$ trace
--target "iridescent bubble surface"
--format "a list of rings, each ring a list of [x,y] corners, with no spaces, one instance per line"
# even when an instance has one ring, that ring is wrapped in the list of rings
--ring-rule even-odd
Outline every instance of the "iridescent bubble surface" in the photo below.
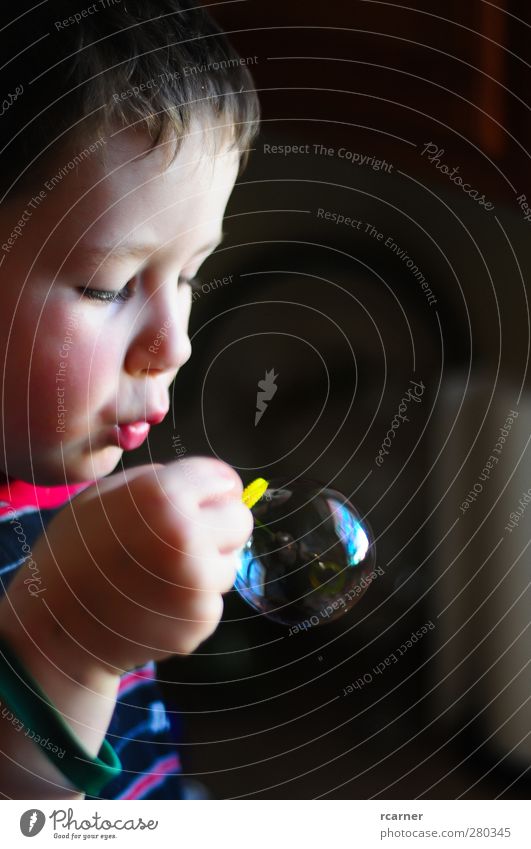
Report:
[[[289,625],[304,623],[314,625],[340,618],[357,603],[370,584],[375,566],[375,546],[370,528],[341,492],[327,488],[313,480],[300,479],[294,482],[270,481],[267,490],[252,509],[255,521],[253,534],[242,551],[235,587],[243,598],[254,608],[274,620]]]

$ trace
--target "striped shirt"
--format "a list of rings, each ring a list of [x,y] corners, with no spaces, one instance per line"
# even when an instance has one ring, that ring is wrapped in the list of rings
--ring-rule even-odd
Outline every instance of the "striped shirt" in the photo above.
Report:
[[[167,711],[156,678],[156,667],[153,661],[124,674],[121,678],[117,702],[105,737],[119,757],[122,765],[122,772],[102,788],[98,796],[86,796],[85,799],[183,799],[183,785],[180,776],[181,766],[175,742],[180,738],[179,724],[175,714]],[[90,484],[86,483],[72,486],[41,487],[12,479],[0,486],[0,596],[4,594],[9,583],[27,559],[31,567],[31,547],[60,508]],[[32,594],[39,595],[41,577],[35,564],[25,580],[32,589]]]

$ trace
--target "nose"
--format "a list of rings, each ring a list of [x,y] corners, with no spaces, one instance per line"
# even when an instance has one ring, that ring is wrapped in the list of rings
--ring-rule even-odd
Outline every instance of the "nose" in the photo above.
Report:
[[[175,283],[171,286],[161,286],[145,303],[135,325],[136,327],[128,347],[125,362],[125,368],[131,375],[146,374],[158,374],[162,372],[175,373],[187,362],[191,355],[191,344],[188,334],[188,311],[177,293]]]

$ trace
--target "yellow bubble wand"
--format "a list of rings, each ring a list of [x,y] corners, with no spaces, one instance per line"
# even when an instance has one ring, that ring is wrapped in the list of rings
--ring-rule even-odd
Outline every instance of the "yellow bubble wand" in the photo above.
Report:
[[[257,478],[245,488],[242,494],[242,501],[250,510],[257,503],[264,494],[269,486],[269,482],[263,478]]]

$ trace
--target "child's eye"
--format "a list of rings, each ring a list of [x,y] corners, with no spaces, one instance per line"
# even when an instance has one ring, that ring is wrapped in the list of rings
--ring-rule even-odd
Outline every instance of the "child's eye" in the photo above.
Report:
[[[120,302],[125,302],[132,296],[133,292],[132,280],[127,285],[120,290],[103,290],[86,287],[82,288],[81,291],[82,296],[95,300],[107,303]]]
[[[85,287],[81,289],[81,294],[85,297],[106,303],[123,302],[127,301],[134,294],[132,284],[130,281],[123,289],[117,291],[96,289],[89,287]],[[201,291],[201,282],[199,278],[194,277],[189,279],[185,278],[179,278],[179,285],[184,284],[189,284],[193,292]]]
[[[86,287],[81,292],[83,296],[87,298],[104,302],[122,302],[127,300],[131,295],[127,293],[127,289],[116,291],[99,290]]]

